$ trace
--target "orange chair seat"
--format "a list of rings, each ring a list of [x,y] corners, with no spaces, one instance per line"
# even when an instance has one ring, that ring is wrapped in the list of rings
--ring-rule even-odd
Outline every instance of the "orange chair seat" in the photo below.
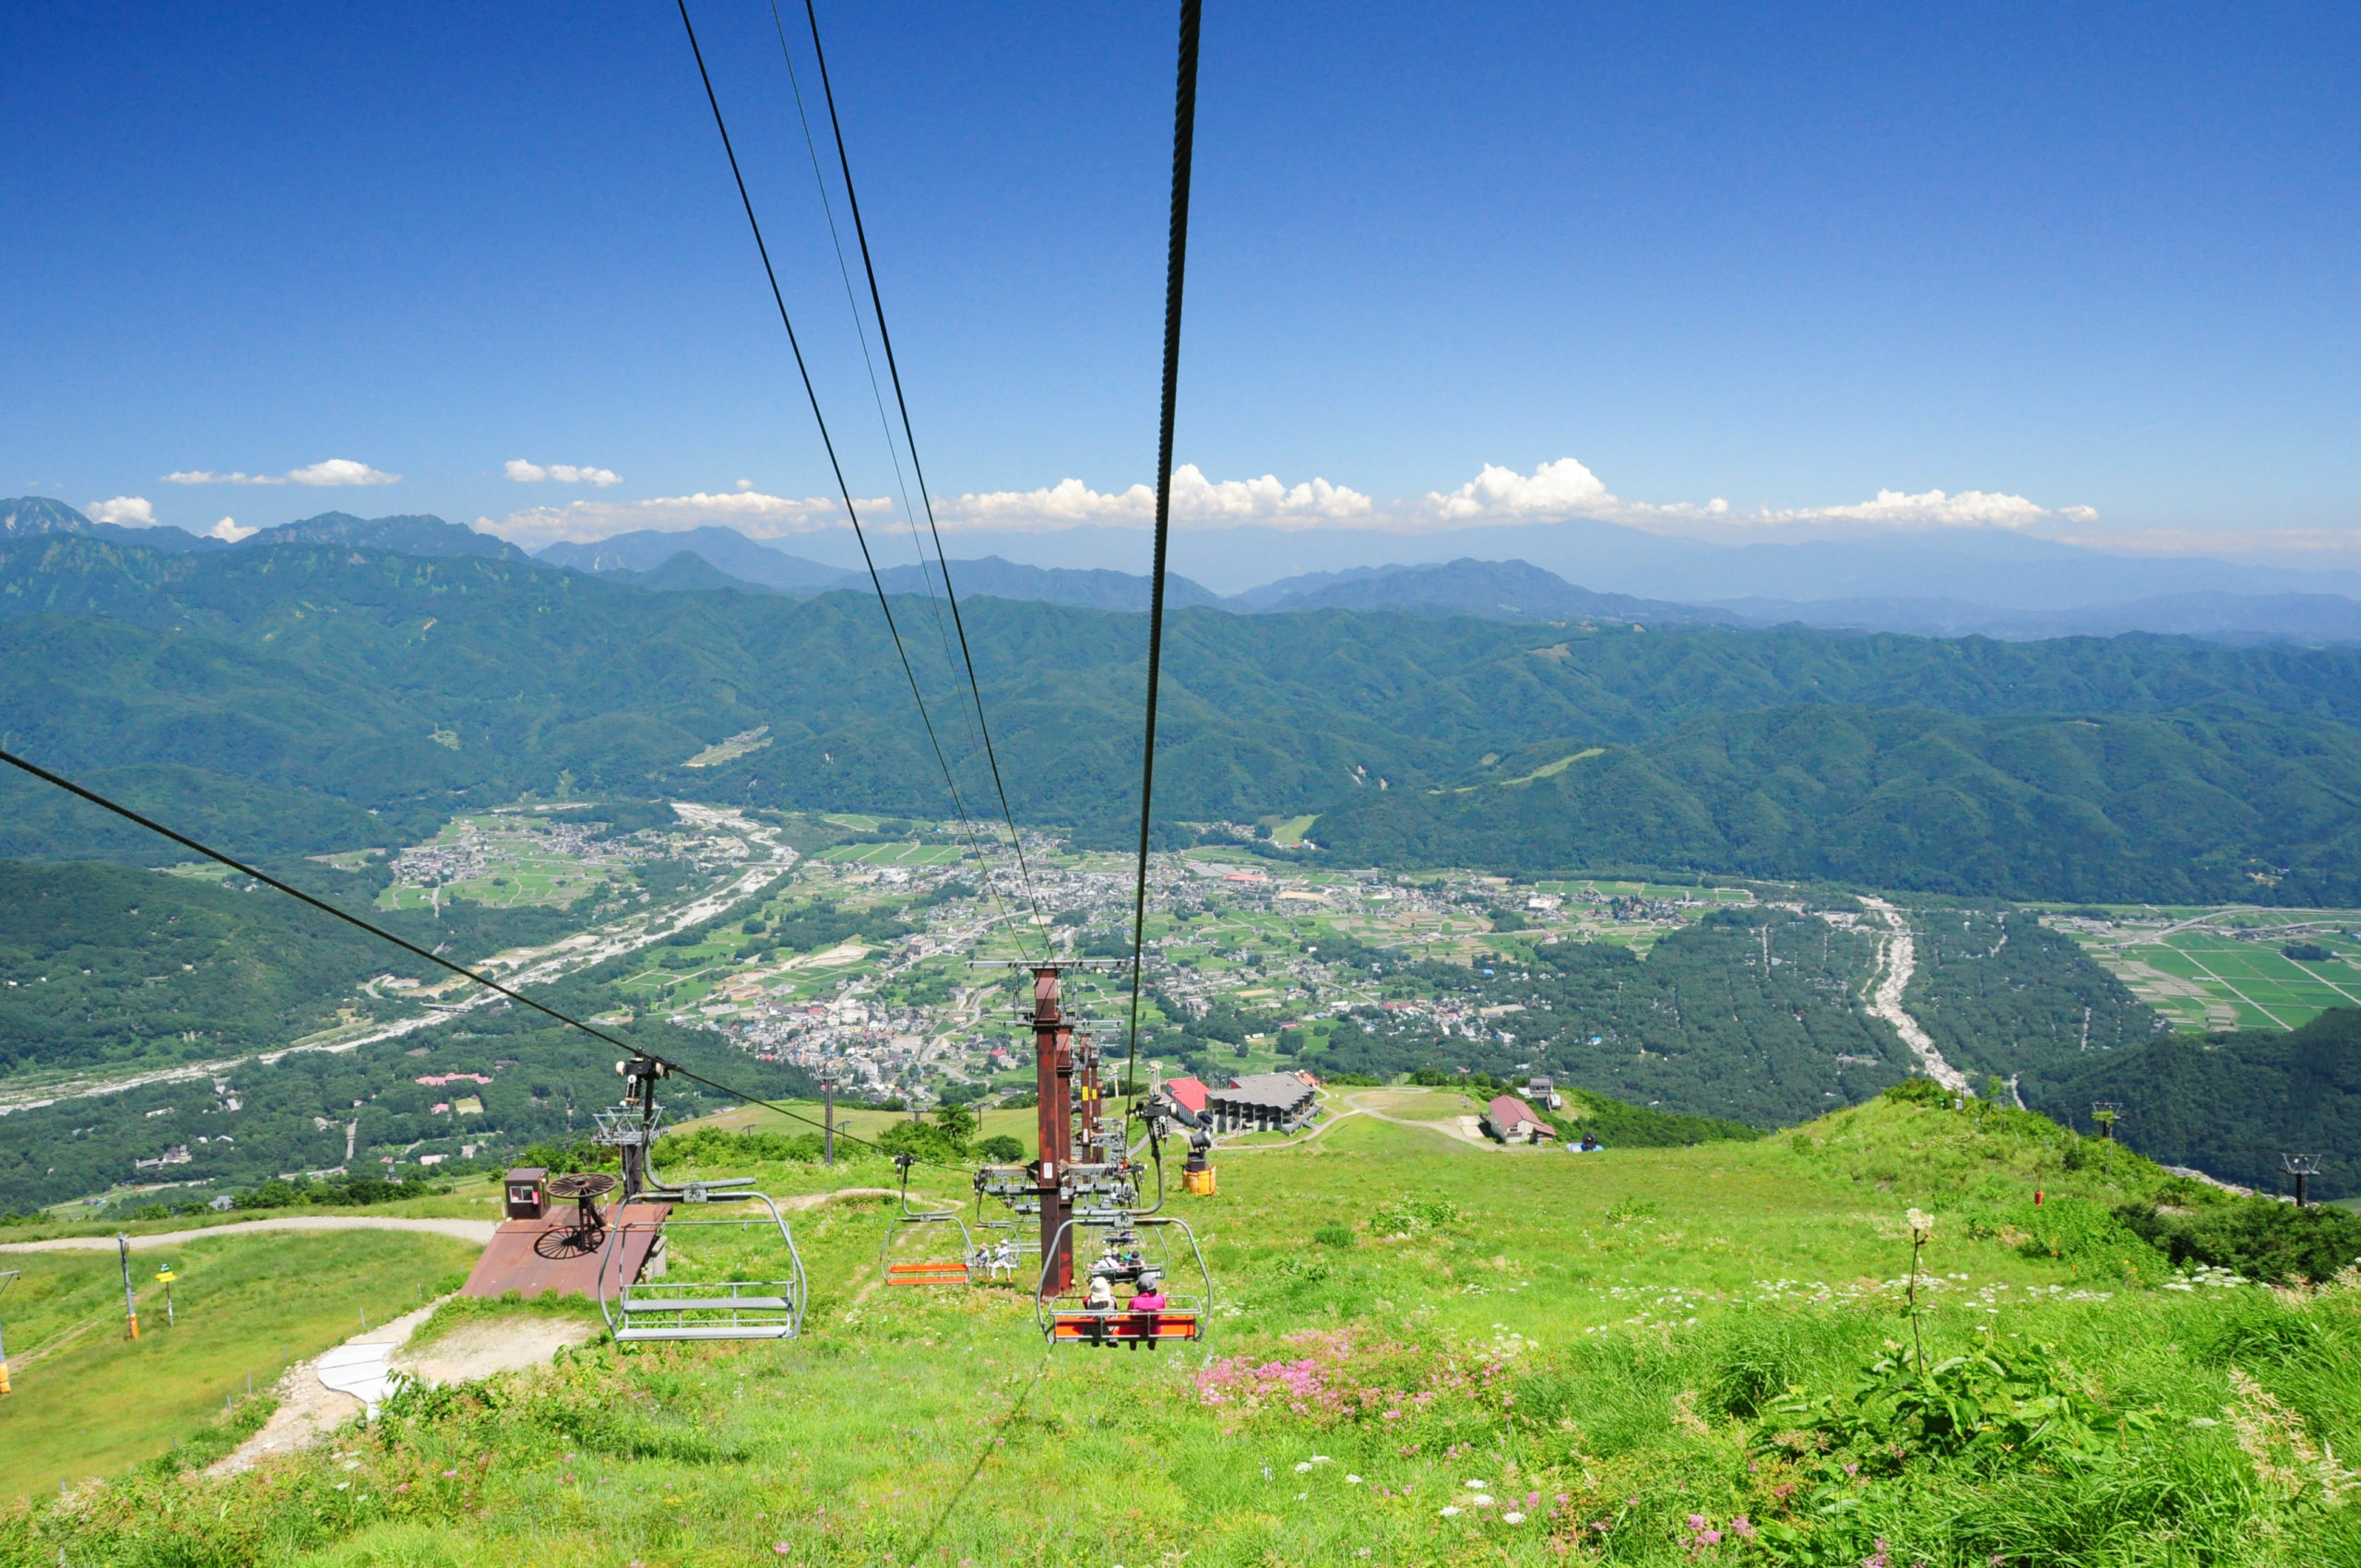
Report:
[[[1166,1311],[1153,1312],[1119,1311],[1103,1313],[1077,1311],[1059,1311],[1052,1316],[1052,1337],[1054,1341],[1102,1345],[1200,1339],[1203,1334],[1199,1314],[1192,1311]]]
[[[927,1286],[967,1283],[970,1277],[967,1265],[951,1259],[892,1263],[888,1265],[886,1283],[890,1286]]]

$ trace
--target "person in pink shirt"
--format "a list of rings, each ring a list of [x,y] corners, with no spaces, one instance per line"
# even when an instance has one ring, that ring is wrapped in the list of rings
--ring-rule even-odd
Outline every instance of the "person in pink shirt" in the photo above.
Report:
[[[1160,1277],[1152,1271],[1140,1276],[1137,1289],[1126,1306],[1130,1313],[1140,1315],[1136,1321],[1136,1328],[1143,1338],[1154,1348],[1156,1342],[1156,1315],[1166,1310],[1168,1300],[1161,1289]],[[1142,1341],[1136,1338],[1129,1341],[1133,1348]]]

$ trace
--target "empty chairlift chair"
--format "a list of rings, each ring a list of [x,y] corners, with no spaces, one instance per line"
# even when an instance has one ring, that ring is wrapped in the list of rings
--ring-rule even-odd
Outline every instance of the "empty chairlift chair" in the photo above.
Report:
[[[880,1252],[881,1272],[888,1287],[922,1287],[972,1284],[984,1262],[965,1220],[956,1210],[912,1209],[908,1200],[908,1178],[914,1157],[903,1152],[895,1156],[901,1185],[898,1213],[889,1216]],[[956,1256],[940,1255],[955,1227],[959,1240]],[[922,1255],[909,1255],[913,1237],[924,1242],[929,1250]]]
[[[623,1110],[599,1112],[597,1141],[617,1146],[623,1156],[625,1193],[657,1206],[761,1205],[762,1214],[741,1218],[678,1218],[666,1208],[654,1220],[628,1216],[621,1205],[607,1229],[599,1278],[599,1308],[616,1342],[791,1338],[800,1332],[808,1292],[805,1271],[788,1223],[774,1199],[752,1189],[752,1177],[711,1182],[671,1182],[656,1172],[650,1156],[661,1113],[653,1102],[653,1079],[665,1075],[663,1063],[641,1059],[618,1064],[632,1090]],[[776,1277],[688,1281],[662,1277],[670,1265],[663,1241],[678,1232],[697,1228],[730,1229],[765,1239],[775,1229],[777,1246],[766,1251],[775,1263],[763,1271]],[[633,1254],[632,1234],[654,1230],[656,1239],[642,1277],[628,1277],[623,1260]]]

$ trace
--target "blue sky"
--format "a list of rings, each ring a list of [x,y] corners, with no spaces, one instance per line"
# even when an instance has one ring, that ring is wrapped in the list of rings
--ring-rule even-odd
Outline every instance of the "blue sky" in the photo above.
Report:
[[[1431,529],[1578,514],[1727,538],[1933,526],[2011,527],[2104,544],[2361,563],[2361,22],[2353,7],[1244,6],[1211,0],[1206,21],[1179,456],[1195,469],[1183,520]],[[194,528],[266,525],[334,507],[489,519],[527,540],[717,520],[771,534],[829,525],[829,483],[675,14],[667,5],[13,6],[0,22],[1,493],[36,491]],[[1134,521],[1152,469],[1173,21],[1169,6],[887,4],[822,10],[841,106],[930,476],[955,524],[1000,529]],[[895,490],[766,4],[708,0],[693,7],[859,494]],[[171,482],[168,474],[352,477],[385,484]],[[511,462],[598,472],[517,482]]]

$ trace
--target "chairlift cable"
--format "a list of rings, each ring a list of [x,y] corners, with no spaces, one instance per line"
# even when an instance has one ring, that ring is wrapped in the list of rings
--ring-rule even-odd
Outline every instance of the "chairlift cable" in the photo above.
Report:
[[[925,702],[885,593],[823,412],[753,208],[685,2],[676,0],[681,16],[782,325],[788,335],[801,382],[884,617],[957,816],[974,845],[974,831]]]
[[[0,761],[81,799],[426,961],[600,1041],[661,1065],[667,1075],[698,1084],[746,1104],[765,1109],[818,1129],[827,1125],[780,1104],[703,1075],[661,1054],[629,1042],[513,989],[479,971],[455,962],[158,822],[121,803],[3,749]],[[896,1152],[837,1128],[836,1137],[888,1156]],[[930,1167],[966,1173],[969,1168],[920,1159]]]
[[[1144,955],[1145,920],[1171,494],[1171,479],[1199,45],[1201,0],[1181,0],[1169,217],[1161,406],[1138,842],[1135,876],[1133,941],[1128,1047],[1124,1081],[1127,1098],[1137,1100],[1135,1072]]]
[[[848,311],[862,354],[864,365],[906,517],[910,518],[909,529],[923,583],[944,656],[946,668],[952,670],[956,686],[956,667],[953,661],[950,633],[943,627],[942,605],[935,593],[934,577],[917,528],[915,511],[910,505],[908,481],[901,465],[891,421],[884,409],[864,321],[855,295],[831,199],[818,155],[791,49],[787,41],[777,0],[771,0],[770,9],[807,149],[807,153],[844,288]],[[972,711],[967,703],[960,704],[960,712],[972,751],[983,751],[989,755],[988,731],[980,742],[978,733],[981,711],[979,697]],[[1002,903],[996,886],[988,890],[995,904]],[[1024,878],[1029,897],[1033,894],[1028,871]],[[1040,913],[1038,897],[1031,897],[1036,915]],[[948,570],[945,563],[942,573],[948,588]],[[985,861],[988,883],[990,867]],[[913,447],[913,469],[917,460]],[[1023,869],[1020,844],[1020,869]]]
[[[862,255],[874,313],[919,491],[938,560],[988,761],[1003,816],[1037,918],[1042,913],[1007,797],[984,715],[978,678],[922,467],[882,303],[882,297],[865,232],[817,24],[814,0],[805,0],[809,25],[858,244]]]

